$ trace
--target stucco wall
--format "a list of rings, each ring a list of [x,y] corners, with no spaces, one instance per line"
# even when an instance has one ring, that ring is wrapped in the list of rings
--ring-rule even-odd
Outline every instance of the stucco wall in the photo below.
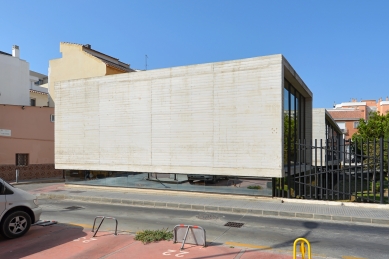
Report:
[[[66,80],[85,78],[100,76],[106,75],[106,65],[98,59],[83,51],[81,45],[64,43],[60,43],[60,51],[62,54],[62,58],[51,60],[49,62],[49,79],[50,107],[54,107],[56,95],[54,87],[55,82]]]
[[[29,90],[30,83],[29,76],[29,63],[16,57],[0,54],[0,104],[21,105],[30,105]]]
[[[47,95],[36,93],[30,92],[30,99],[35,99],[36,101],[36,106],[48,106],[48,95],[46,94]]]
[[[0,136],[0,165],[15,165],[15,154],[20,153],[25,153],[29,154],[29,164],[54,164],[54,123],[50,121],[50,115],[54,113],[54,109],[47,107],[37,107],[25,106],[23,110],[21,106],[0,105],[0,129],[4,129],[11,130],[11,136]]]
[[[127,73],[120,70],[110,67],[107,66],[106,69],[106,75],[112,75],[116,74]]]
[[[57,96],[56,111],[55,148],[57,169],[78,169],[178,173],[260,176],[278,177],[283,175],[282,114],[283,70],[283,57],[278,55],[264,57],[146,71],[95,78],[59,82],[55,85]]]

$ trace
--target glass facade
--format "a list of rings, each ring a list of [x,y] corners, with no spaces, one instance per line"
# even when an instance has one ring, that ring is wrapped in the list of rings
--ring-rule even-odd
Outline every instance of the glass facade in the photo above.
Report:
[[[342,135],[342,133],[338,133],[332,125],[326,120],[326,139],[327,155],[326,157],[327,161],[331,161],[340,159],[340,155],[339,154],[340,150],[340,146]]]
[[[304,157],[300,157],[297,143],[304,141],[305,137],[305,100],[303,96],[285,79],[284,84],[284,101],[283,105],[284,109],[284,132],[283,130],[284,138],[284,166],[289,173],[292,167],[297,161],[304,162]]]
[[[272,181],[268,178],[259,178],[236,176],[191,175],[181,174],[146,173],[130,172],[79,170],[65,170],[66,183],[87,185],[102,186],[128,187],[133,188],[156,189],[180,191],[217,193],[249,195],[256,196],[272,196]]]

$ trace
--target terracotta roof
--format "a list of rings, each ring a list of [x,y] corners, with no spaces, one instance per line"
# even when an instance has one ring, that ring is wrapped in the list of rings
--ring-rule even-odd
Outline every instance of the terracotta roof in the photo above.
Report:
[[[105,59],[96,55],[93,55],[93,53],[87,53],[99,59],[103,62],[108,66],[110,66],[117,69],[128,72],[133,72],[134,70],[129,67],[129,65],[119,61],[117,61],[121,63],[117,64],[115,63]]]
[[[364,112],[360,111],[352,110],[350,111],[328,111],[333,118],[334,120],[345,119],[345,120],[350,119],[359,119],[364,118]]]
[[[48,93],[43,92],[31,89],[30,88],[30,92],[44,95],[48,95]]]
[[[108,66],[127,72],[135,72],[135,70],[130,68],[130,65],[120,61],[116,58],[108,55],[104,53],[98,51],[94,49],[92,49],[90,44],[82,44],[67,42],[62,42],[60,43],[67,44],[81,46],[83,47],[83,51],[93,56],[94,57],[99,59]],[[97,53],[102,55],[108,58],[108,59],[105,59],[98,55],[93,54],[96,53]],[[117,62],[113,62],[108,60],[110,58],[111,58]]]

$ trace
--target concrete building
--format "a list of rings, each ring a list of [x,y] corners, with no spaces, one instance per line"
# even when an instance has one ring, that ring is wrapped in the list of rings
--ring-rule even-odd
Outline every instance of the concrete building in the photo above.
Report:
[[[287,61],[281,54],[247,59],[145,71],[85,79],[55,82],[56,103],[55,154],[56,168],[68,170],[68,176],[72,179],[84,180],[92,174],[94,179],[89,184],[109,185],[108,177],[114,177],[114,186],[142,186],[142,188],[158,188],[146,181],[147,173],[168,174],[204,174],[226,176],[223,185],[227,192],[236,191],[241,184],[247,192],[257,193],[260,188],[257,184],[257,177],[281,177],[287,175],[291,170],[296,153],[285,151],[295,139],[312,139],[312,93]],[[175,184],[172,188],[184,188],[183,185]],[[304,162],[311,163],[309,155]]]
[[[312,146],[317,148],[313,149],[312,160],[312,165],[315,166],[336,165],[340,165],[342,158],[339,153],[335,152],[341,150],[341,146],[343,142],[343,132],[327,110],[323,108],[318,108],[312,110],[313,126],[313,131]]]
[[[60,42],[60,51],[62,54],[62,58],[54,59],[49,61],[49,106],[54,108],[56,96],[54,86],[56,82],[75,79],[87,78],[101,76],[132,72],[136,70],[131,69],[129,64],[124,63],[113,57],[92,49],[90,44],[83,45],[74,43]]]
[[[54,170],[54,123],[52,120],[54,112],[54,108],[44,107],[25,106],[15,105],[0,105],[0,177],[6,180],[14,181],[16,169],[19,169],[20,177],[21,180],[28,179],[54,177],[62,176],[62,170]]]
[[[389,110],[389,99],[387,96],[385,100],[379,99],[378,101],[374,100],[361,100],[359,103],[356,99],[352,99],[351,102],[346,102],[339,104],[334,105],[334,109],[328,109],[328,111],[341,129],[345,136],[345,139],[349,139],[358,131],[359,119],[367,120],[370,112],[374,112],[375,111],[381,114],[386,114]]]
[[[29,70],[29,63],[24,60],[20,59],[20,50],[19,46],[15,45],[13,47],[12,54],[0,51],[0,104],[18,105],[27,106],[48,106],[48,92],[47,85],[48,79],[46,75]]]
[[[0,51],[0,104],[21,105],[29,106],[30,104],[29,88],[30,84],[29,69],[29,63],[24,60],[20,59],[20,51],[19,46],[14,45],[12,50],[12,54]]]
[[[54,108],[48,108],[48,100],[47,77],[48,76],[29,70],[29,63],[20,59],[20,48],[14,44],[12,54],[4,52],[0,52],[0,148],[0,177],[11,181],[15,180],[15,174],[18,169],[20,173],[20,179],[31,179],[58,176],[62,176],[62,170],[54,170]]]
[[[33,106],[49,106],[48,89],[48,78],[46,75],[42,74],[32,71],[30,71],[30,105]]]

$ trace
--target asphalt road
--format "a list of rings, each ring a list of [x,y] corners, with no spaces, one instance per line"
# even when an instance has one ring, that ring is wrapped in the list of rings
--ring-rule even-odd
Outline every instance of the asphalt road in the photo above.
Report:
[[[310,242],[312,247],[312,253],[323,257],[336,258],[356,258],[385,259],[389,258],[389,228],[378,226],[362,224],[338,224],[330,222],[307,220],[285,219],[216,213],[204,213],[196,211],[134,207],[105,204],[87,203],[65,200],[40,200],[43,210],[42,219],[51,220],[56,220],[62,223],[70,223],[79,225],[85,228],[92,228],[94,217],[98,215],[116,217],[119,222],[119,230],[134,233],[140,230],[167,228],[171,229],[178,224],[199,225],[206,229],[208,244],[226,244],[232,246],[237,246],[241,243],[258,249],[270,249],[284,251],[291,251],[294,240],[299,237],[307,238]],[[243,227],[239,228],[227,227],[223,225],[228,222],[244,223]],[[115,224],[107,221],[102,229],[113,230]]]

